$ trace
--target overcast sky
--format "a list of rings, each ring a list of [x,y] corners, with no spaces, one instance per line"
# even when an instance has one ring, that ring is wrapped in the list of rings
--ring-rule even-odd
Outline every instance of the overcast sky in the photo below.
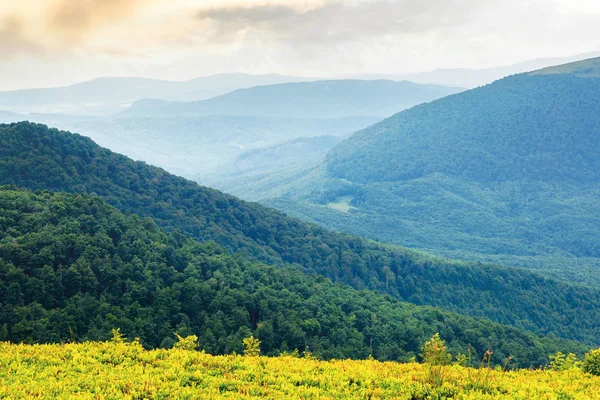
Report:
[[[451,67],[482,68],[504,65],[537,58],[566,56],[600,50],[600,0],[242,0],[0,0],[0,90],[64,85],[101,76],[141,76],[178,80],[222,72],[275,73],[306,76],[335,77],[363,74],[395,74]]]

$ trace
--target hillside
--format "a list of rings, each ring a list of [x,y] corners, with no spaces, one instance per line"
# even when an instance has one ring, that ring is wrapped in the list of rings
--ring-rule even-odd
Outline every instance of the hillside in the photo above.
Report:
[[[404,81],[400,82],[381,80],[372,81],[352,80],[336,80],[330,81],[304,82],[259,86],[247,89],[240,89],[224,95],[199,102],[181,103],[151,100],[138,101],[120,115],[127,117],[141,116],[145,117],[227,115],[237,115],[271,117],[281,116],[303,118],[340,118],[352,116],[369,117],[387,117],[401,110],[459,92],[463,89],[429,85],[421,85]]]
[[[72,340],[101,340],[110,337],[112,328],[119,327],[125,335],[139,338],[146,347],[172,347],[174,333],[199,335],[204,350],[214,354],[242,352],[242,338],[253,334],[262,340],[262,351],[267,354],[306,349],[321,358],[365,358],[370,354],[380,359],[407,360],[419,353],[419,345],[438,331],[444,332],[454,349],[465,352],[468,347],[479,357],[491,346],[497,350],[496,363],[512,354],[519,366],[540,365],[549,353],[557,350],[583,352],[585,347],[576,343],[549,338],[539,338],[519,330],[426,307],[416,307],[373,292],[356,290],[313,275],[304,276],[294,268],[275,268],[228,255],[214,243],[200,244],[177,234],[166,235],[148,218],[125,216],[97,197],[44,192],[39,193],[5,188],[0,190],[0,288],[2,341],[45,343]]]
[[[596,289],[579,287],[557,282],[523,270],[445,261],[343,234],[333,233],[314,225],[304,223],[254,203],[248,203],[167,173],[163,170],[133,161],[96,145],[87,138],[29,123],[0,125],[0,182],[32,189],[73,192],[95,193],[123,212],[153,218],[159,226],[169,231],[178,231],[200,240],[214,240],[231,252],[243,252],[253,259],[277,265],[292,265],[307,273],[315,273],[360,289],[371,289],[387,293],[395,298],[421,305],[429,305],[526,329],[539,334],[553,333],[558,336],[593,344],[600,343],[600,292]]]
[[[318,174],[309,182],[280,177],[291,197],[274,187],[269,188],[265,182],[244,180],[242,189],[236,191],[237,181],[229,180],[226,187],[216,185],[244,198],[285,205],[283,209],[296,215],[307,215],[324,226],[461,259],[496,262],[533,268],[564,280],[599,285],[600,257],[600,204],[597,200],[600,195],[600,79],[595,77],[600,68],[600,58],[510,77],[489,85],[412,108],[356,133],[331,151]],[[328,209],[328,205],[345,201],[353,209],[348,214]],[[317,189],[299,191],[295,187]]]
[[[413,108],[357,133],[334,149],[328,156],[327,167],[333,176],[359,183],[394,182],[421,178],[435,173],[446,174],[486,183],[528,180],[547,182],[585,182],[594,183],[599,181],[600,156],[597,149],[600,142],[598,132],[600,120],[600,79],[582,77],[572,74],[545,74],[520,75],[504,79],[493,84]],[[592,62],[600,72],[600,58]]]
[[[450,366],[444,368],[444,384],[436,385],[432,380],[427,366],[415,363],[401,364],[392,362],[337,360],[329,362],[289,356],[283,357],[215,356],[181,349],[145,351],[135,344],[109,342],[35,346],[23,346],[0,343],[0,364],[7,366],[0,371],[0,396],[21,398],[40,397],[51,392],[55,398],[64,399],[89,394],[88,398],[197,398],[200,392],[203,397],[214,399],[286,398],[291,399],[324,398],[347,399],[385,399],[420,400],[432,398],[497,399],[524,398],[534,400],[562,398],[582,400],[595,398],[594,393],[600,392],[600,378],[574,369],[564,371],[536,370],[503,371],[482,367],[478,369]]]
[[[305,78],[272,74],[262,75],[236,74],[221,74],[205,77],[201,77],[186,81],[168,81],[153,79],[130,77],[110,77],[100,78],[63,87],[17,90],[0,92],[0,108],[23,113],[39,112],[44,113],[68,113],[102,115],[118,112],[133,102],[145,98],[152,98],[177,101],[196,101],[222,95],[233,90],[261,85],[275,84],[287,82],[299,82],[309,80]]]

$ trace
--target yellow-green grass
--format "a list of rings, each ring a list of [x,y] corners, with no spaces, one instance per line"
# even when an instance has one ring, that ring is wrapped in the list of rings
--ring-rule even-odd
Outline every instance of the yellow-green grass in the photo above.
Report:
[[[440,399],[445,398],[468,399],[600,399],[600,378],[585,374],[577,370],[558,372],[543,370],[527,370],[504,372],[485,368],[475,369],[456,366],[445,367],[442,371],[442,386],[432,386],[427,366],[415,363],[403,364],[391,362],[339,360],[325,361],[304,358],[282,357],[212,356],[201,352],[178,349],[145,351],[140,345],[108,342],[58,345],[18,345],[0,342],[0,399],[47,398],[68,399],[72,398],[85,399],[215,399],[228,398],[243,399],[259,397],[273,399]]]

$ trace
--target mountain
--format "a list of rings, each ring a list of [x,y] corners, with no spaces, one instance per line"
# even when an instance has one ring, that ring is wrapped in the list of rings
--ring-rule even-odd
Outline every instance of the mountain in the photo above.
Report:
[[[17,185],[32,190],[45,190],[95,194],[124,213],[132,213],[151,218],[167,232],[179,232],[201,241],[214,240],[230,252],[245,254],[251,259],[278,266],[291,265],[305,273],[323,276],[337,282],[350,285],[357,289],[369,289],[386,293],[394,298],[420,305],[429,305],[526,329],[539,334],[549,334],[593,344],[600,344],[600,290],[558,282],[524,270],[487,265],[453,262],[343,234],[331,232],[312,224],[307,224],[255,203],[249,203],[197,184],[141,162],[136,162],[100,147],[87,138],[30,123],[0,125],[0,183]]]
[[[237,74],[221,74],[205,77],[201,77],[186,81],[167,81],[143,78],[107,77],[79,83],[64,87],[32,89],[0,92],[0,109],[24,113],[68,113],[98,115],[105,115],[120,111],[135,101],[145,98],[153,98],[169,100],[190,101],[206,99],[224,94],[237,89],[269,84],[306,81],[311,79],[299,77],[285,76],[273,74],[261,75]]]
[[[454,87],[474,88],[488,84],[500,79],[513,75],[566,63],[576,62],[600,56],[600,52],[595,52],[576,55],[571,57],[535,59],[515,64],[485,69],[449,68],[411,74],[393,75],[374,75],[360,76],[357,78],[366,79],[381,79],[406,80],[422,84],[433,84]]]
[[[133,215],[125,216],[96,196],[42,192],[34,193],[4,186],[0,191],[0,327],[0,339],[14,342],[45,343],[69,340],[107,340],[116,327],[125,335],[139,338],[146,347],[173,347],[173,333],[199,335],[203,350],[215,354],[242,352],[242,339],[252,334],[261,340],[263,354],[275,355],[285,351],[308,349],[320,358],[367,358],[370,354],[382,360],[405,360],[418,355],[421,343],[440,330],[455,350],[465,353],[470,347],[477,359],[493,347],[497,365],[511,354],[520,367],[546,364],[548,355],[558,351],[583,353],[587,348],[575,342],[539,337],[517,329],[430,308],[413,306],[370,291],[357,291],[319,277],[303,275],[294,268],[275,268],[231,256],[214,243],[197,243],[178,234],[165,234],[149,219]]]
[[[600,58],[509,77],[489,85],[412,108],[356,133],[330,151],[310,182],[279,179],[293,195],[285,199],[274,199],[282,193],[274,187],[269,194],[263,187],[244,181],[244,185],[271,205],[280,204],[285,211],[298,216],[314,216],[310,220],[329,227],[460,259],[498,262],[530,267],[557,278],[598,286],[600,262],[600,152]],[[330,208],[344,201],[348,207],[344,214]],[[235,194],[245,197],[243,193],[232,190]],[[295,187],[307,188],[299,192]]]
[[[142,100],[133,104],[130,108],[122,113],[123,117],[141,116],[146,117],[228,115],[238,115],[268,117],[326,118],[361,117],[386,117],[407,108],[461,91],[461,89],[430,85],[421,85],[404,81],[400,82],[381,80],[370,81],[352,80],[333,80],[332,81],[300,82],[261,86],[237,90],[219,97],[197,102],[182,103],[153,100]]]
[[[401,82],[336,81],[262,86],[251,88],[201,102],[209,106],[205,113],[179,113],[183,109],[196,106],[201,103],[172,103],[160,100],[143,100],[135,104],[131,110],[114,117],[95,117],[59,114],[39,114],[15,115],[4,118],[7,123],[27,120],[42,123],[86,135],[102,145],[136,159],[145,161],[186,177],[207,177],[226,171],[231,172],[236,159],[247,152],[279,145],[301,138],[321,136],[345,136],[380,121],[382,117],[408,106],[433,99],[458,90]],[[246,169],[263,169],[265,165],[250,166],[250,160],[255,158],[245,158]],[[162,105],[176,110],[172,113],[162,110]],[[334,107],[336,112],[323,112]],[[290,158],[285,163],[296,162]]]

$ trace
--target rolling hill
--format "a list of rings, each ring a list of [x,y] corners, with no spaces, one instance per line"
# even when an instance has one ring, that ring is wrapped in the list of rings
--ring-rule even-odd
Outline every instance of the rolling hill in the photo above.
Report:
[[[539,334],[549,334],[593,344],[600,343],[600,291],[559,282],[519,269],[447,261],[395,247],[378,244],[368,240],[328,231],[315,225],[304,223],[257,204],[248,203],[173,175],[141,162],[136,162],[98,146],[87,138],[29,123],[0,125],[0,183],[17,185],[24,188],[95,194],[124,213],[133,213],[154,219],[157,225],[169,232],[178,231],[197,240],[214,240],[230,252],[246,254],[250,259],[281,266],[291,265],[306,273],[320,275],[359,289],[369,289],[387,293],[394,298],[421,305],[429,305],[526,329]]]
[[[173,347],[173,333],[199,335],[204,351],[214,354],[242,352],[242,339],[252,334],[261,339],[263,354],[274,355],[287,351],[308,349],[320,358],[366,358],[371,355],[383,360],[405,360],[417,355],[421,344],[437,331],[443,332],[456,352],[471,348],[476,359],[492,347],[495,352],[495,364],[512,355],[517,366],[544,365],[547,355],[558,351],[584,353],[586,346],[554,338],[540,338],[517,329],[430,308],[413,306],[370,291],[357,291],[314,275],[307,276],[292,268],[275,268],[228,255],[214,243],[197,243],[178,234],[165,234],[150,219],[121,213],[96,196],[42,192],[37,193],[6,187],[0,190],[0,339],[14,342],[44,343],[109,339],[112,329],[120,328],[124,335],[139,338],[146,348]]]
[[[302,82],[260,86],[247,89],[240,89],[224,95],[203,101],[183,103],[154,100],[142,100],[135,103],[120,115],[124,117],[144,117],[228,115],[236,115],[270,117],[323,118],[364,117],[386,117],[407,108],[461,91],[462,89],[431,85],[421,85],[404,81],[400,82],[381,80],[370,81],[358,80],[335,80],[331,81]]]

